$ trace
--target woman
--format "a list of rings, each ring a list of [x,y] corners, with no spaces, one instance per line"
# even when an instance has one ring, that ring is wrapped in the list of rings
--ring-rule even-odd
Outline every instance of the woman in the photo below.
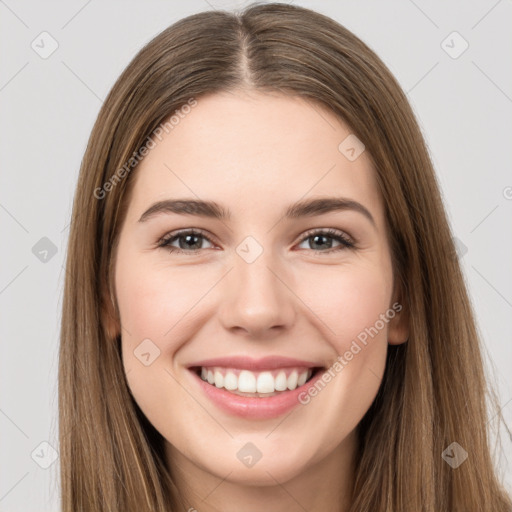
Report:
[[[98,116],[82,164],[72,215],[63,310],[59,378],[61,467],[63,511],[286,510],[387,511],[511,511],[512,504],[495,473],[487,436],[486,386],[477,331],[429,155],[408,101],[386,66],[362,41],[333,20],[307,9],[283,4],[252,5],[239,15],[215,11],[190,16],[169,27],[142,49],[115,83]]]

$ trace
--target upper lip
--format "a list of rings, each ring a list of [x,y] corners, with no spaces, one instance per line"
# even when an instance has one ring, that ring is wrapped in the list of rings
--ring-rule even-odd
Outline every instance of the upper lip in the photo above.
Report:
[[[189,368],[198,367],[218,367],[233,368],[251,370],[270,370],[279,368],[294,367],[298,367],[317,368],[323,366],[318,363],[281,356],[269,356],[258,359],[242,356],[229,356],[198,361],[188,365]]]

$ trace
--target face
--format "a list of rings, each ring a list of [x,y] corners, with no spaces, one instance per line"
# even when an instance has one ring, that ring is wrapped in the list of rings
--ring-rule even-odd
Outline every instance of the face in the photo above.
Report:
[[[383,206],[369,156],[363,151],[356,159],[346,139],[351,129],[322,107],[291,96],[238,92],[206,95],[150,150],[135,172],[133,192],[121,230],[115,265],[115,290],[120,314],[123,362],[130,390],[143,413],[166,440],[167,457],[222,478],[230,472],[230,480],[256,484],[287,480],[353,446],[356,427],[376,396],[384,370],[388,343],[400,343],[407,339],[393,287],[393,275]],[[215,202],[216,208],[200,206],[200,202]],[[198,201],[195,210],[187,201]]]

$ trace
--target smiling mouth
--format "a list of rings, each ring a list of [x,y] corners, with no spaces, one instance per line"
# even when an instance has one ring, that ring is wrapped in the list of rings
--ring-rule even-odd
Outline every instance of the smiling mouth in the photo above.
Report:
[[[213,387],[221,388],[235,395],[246,397],[253,397],[266,398],[292,391],[307,383],[321,371],[325,371],[325,367],[291,367],[260,371],[251,371],[244,369],[217,367],[197,367],[188,368],[202,380]]]

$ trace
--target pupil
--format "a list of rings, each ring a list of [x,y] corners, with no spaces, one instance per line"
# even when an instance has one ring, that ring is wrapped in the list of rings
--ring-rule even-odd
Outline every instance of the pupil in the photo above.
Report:
[[[194,244],[194,242],[190,243],[191,239],[195,239],[199,238],[198,235],[187,235],[181,238],[185,238],[186,242],[185,242],[184,246],[180,244],[181,248],[191,248]]]
[[[313,238],[314,242],[312,243],[316,244],[317,243],[316,240],[320,238],[320,239],[324,239],[324,241],[328,238],[323,235],[314,235]],[[320,245],[322,245],[321,243]]]

